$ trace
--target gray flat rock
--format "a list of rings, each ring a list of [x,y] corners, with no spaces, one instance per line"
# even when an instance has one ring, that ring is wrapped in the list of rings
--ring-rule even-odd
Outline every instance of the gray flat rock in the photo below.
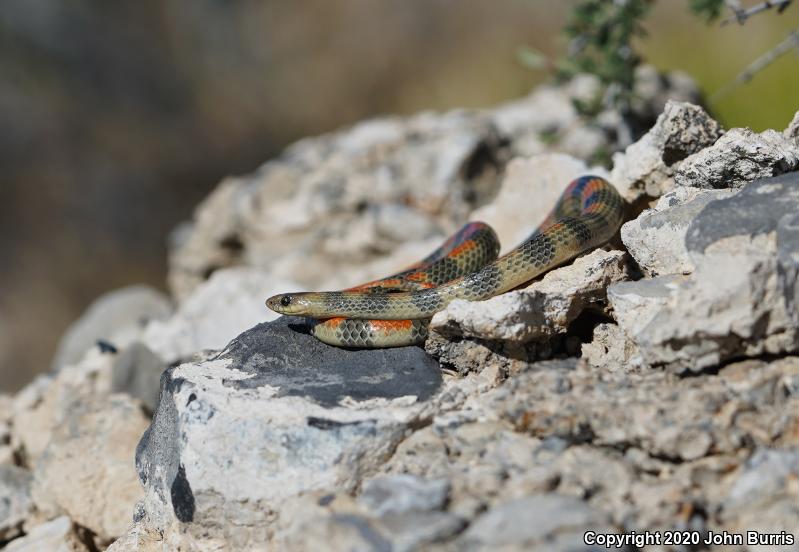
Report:
[[[437,362],[419,347],[349,350],[326,345],[309,335],[303,319],[294,317],[283,317],[273,322],[261,324],[242,334],[228,345],[219,358],[231,359],[239,371],[251,375],[247,378],[223,381],[224,386],[240,389],[253,389],[267,385],[280,388],[276,396],[302,396],[325,406],[335,406],[346,397],[361,400],[380,398],[389,399],[412,395],[426,401],[439,387],[442,381]]]
[[[222,352],[210,358],[173,367],[162,375],[160,400],[151,425],[138,446],[136,464],[145,489],[144,514],[150,525],[163,528],[175,522],[206,532],[210,526],[220,529],[217,538],[230,539],[245,546],[263,539],[263,526],[282,501],[309,491],[325,492],[356,488],[364,474],[376,471],[421,415],[426,401],[437,392],[442,382],[436,361],[416,347],[370,350],[346,350],[325,345],[308,334],[300,318],[285,317],[254,327],[233,340]],[[225,521],[232,518],[245,521],[232,525]]]
[[[799,212],[799,173],[795,172],[775,177],[758,180],[747,185],[738,194],[729,198],[711,202],[699,213],[689,227],[686,237],[686,245],[689,251],[703,253],[708,246],[723,239],[735,236],[748,235],[753,237],[774,231],[782,217],[789,214]]]

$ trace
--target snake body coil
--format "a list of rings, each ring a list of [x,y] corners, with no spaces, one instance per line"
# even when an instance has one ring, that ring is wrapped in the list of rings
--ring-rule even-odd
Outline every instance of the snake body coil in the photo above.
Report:
[[[278,313],[305,316],[322,320],[313,324],[311,333],[320,340],[333,345],[349,347],[388,347],[421,343],[426,338],[428,319],[454,299],[483,300],[515,288],[556,266],[609,240],[619,228],[623,218],[623,202],[613,186],[599,176],[585,176],[575,180],[568,186],[547,218],[532,235],[510,252],[496,259],[500,245],[492,229],[483,223],[469,223],[423,261],[395,275],[342,291],[292,293],[273,296],[265,304]]]

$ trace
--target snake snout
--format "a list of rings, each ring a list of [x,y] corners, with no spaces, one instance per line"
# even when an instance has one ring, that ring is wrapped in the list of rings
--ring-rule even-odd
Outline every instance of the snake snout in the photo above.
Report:
[[[288,315],[299,315],[306,314],[308,309],[308,302],[303,298],[303,294],[299,293],[287,293],[273,296],[266,300],[266,306],[272,310],[281,314]]]
[[[292,298],[291,294],[281,294],[270,297],[266,301],[266,306],[272,310],[279,313],[283,314],[287,314],[286,310],[291,306],[292,302]]]

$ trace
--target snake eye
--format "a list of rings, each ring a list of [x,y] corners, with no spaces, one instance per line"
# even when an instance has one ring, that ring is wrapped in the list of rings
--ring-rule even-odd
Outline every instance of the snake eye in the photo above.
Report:
[[[281,305],[284,307],[288,307],[291,303],[292,299],[291,296],[287,295],[283,296],[280,300]]]

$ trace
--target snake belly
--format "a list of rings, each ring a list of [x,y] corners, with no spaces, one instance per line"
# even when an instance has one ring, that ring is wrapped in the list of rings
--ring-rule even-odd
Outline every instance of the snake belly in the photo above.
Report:
[[[602,177],[584,175],[570,183],[548,216],[530,236],[507,254],[496,258],[499,245],[494,232],[484,223],[469,223],[429,256],[412,267],[389,277],[341,291],[288,293],[270,297],[266,303],[269,308],[282,314],[305,316],[319,320],[311,325],[311,334],[330,345],[368,348],[389,347],[422,343],[426,337],[429,318],[455,299],[483,300],[515,288],[570,259],[608,241],[616,232],[623,221],[624,203],[615,188]]]

